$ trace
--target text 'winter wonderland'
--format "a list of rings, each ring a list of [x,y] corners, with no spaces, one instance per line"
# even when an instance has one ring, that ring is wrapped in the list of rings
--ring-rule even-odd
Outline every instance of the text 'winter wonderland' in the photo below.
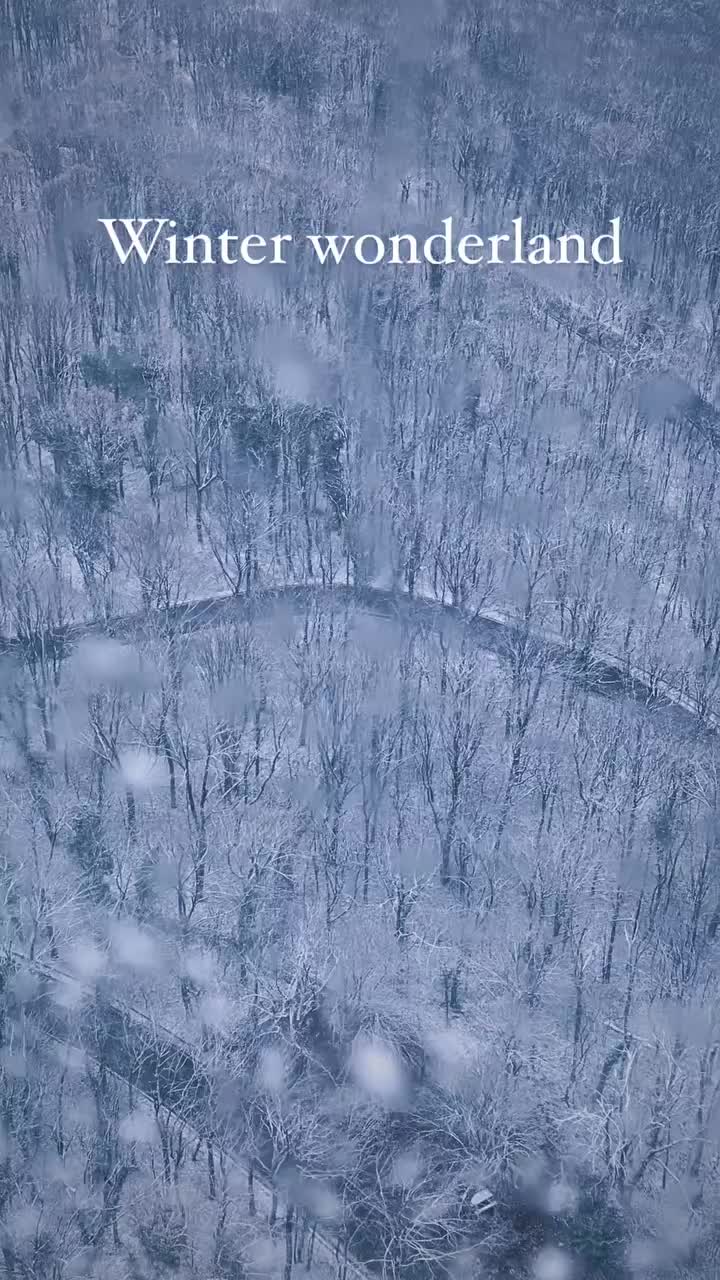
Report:
[[[473,232],[458,236],[452,216],[442,220],[443,230],[422,238],[407,232],[385,236],[373,233],[355,234],[308,234],[299,238],[285,232],[266,236],[254,233],[242,236],[225,230],[218,234],[197,233],[180,234],[175,218],[98,218],[121,265],[135,261],[144,266],[155,260],[170,265],[282,266],[288,264],[288,257],[298,246],[313,253],[321,265],[336,266],[353,261],[363,266],[391,265],[404,266],[422,265],[449,266],[458,263],[468,266],[537,265],[621,265],[620,218],[610,219],[610,230],[593,238],[579,233],[565,233],[554,238],[546,234],[527,235],[521,216],[512,220],[510,231],[482,237]]]

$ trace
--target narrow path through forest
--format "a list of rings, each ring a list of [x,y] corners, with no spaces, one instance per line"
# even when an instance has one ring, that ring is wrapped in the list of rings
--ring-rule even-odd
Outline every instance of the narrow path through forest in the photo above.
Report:
[[[444,621],[469,628],[479,648],[510,662],[522,644],[536,663],[542,662],[598,697],[626,698],[653,713],[667,730],[717,736],[720,720],[713,713],[703,714],[679,689],[612,654],[572,647],[561,639],[500,611],[480,610],[474,612],[421,595],[374,586],[290,584],[241,596],[222,594],[182,602],[170,608],[114,616],[107,620],[75,625],[26,637],[0,637],[0,653],[21,655],[31,647],[38,650],[51,645],[64,654],[85,638],[106,635],[126,640],[145,633],[177,630],[190,631],[269,613],[274,607],[298,612],[312,602],[332,608],[339,602],[350,603],[369,616],[435,628]]]
[[[139,1093],[154,1106],[158,1103],[181,1121],[217,1155],[220,1150],[248,1176],[248,1203],[252,1193],[255,1209],[270,1224],[273,1212],[279,1229],[283,1230],[287,1207],[281,1191],[243,1154],[238,1138],[233,1135],[232,1081],[224,1081],[204,1065],[191,1045],[138,1010],[103,998],[98,991],[57,966],[29,960],[16,951],[0,960],[0,991],[7,986],[7,973],[32,974],[38,984],[32,994],[23,993],[16,1001],[18,1008],[38,1022],[42,1034],[62,1044],[80,1048],[89,1058]],[[336,1239],[313,1223],[305,1236],[302,1255],[294,1258],[307,1269],[321,1257],[342,1280],[348,1275],[367,1280],[368,1270],[352,1257],[343,1240]]]

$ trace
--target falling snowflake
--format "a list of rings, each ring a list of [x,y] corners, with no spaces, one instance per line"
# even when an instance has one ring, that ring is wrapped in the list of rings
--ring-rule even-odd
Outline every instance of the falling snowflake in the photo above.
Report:
[[[119,1127],[120,1137],[127,1142],[153,1143],[157,1136],[157,1129],[154,1119],[146,1112],[139,1109],[135,1109],[123,1118]]]
[[[568,1182],[559,1181],[550,1183],[547,1192],[547,1199],[546,1204],[547,1212],[555,1216],[569,1216],[574,1214],[578,1207],[578,1193]]]
[[[211,954],[198,949],[187,952],[183,960],[183,965],[186,976],[199,986],[204,986],[213,980],[215,969],[215,963]]]
[[[376,1100],[386,1105],[397,1105],[405,1095],[406,1083],[404,1070],[397,1054],[392,1047],[380,1040],[368,1038],[356,1041],[352,1053],[351,1066],[353,1077],[362,1090]]]
[[[111,939],[112,955],[115,962],[129,968],[145,971],[151,970],[158,964],[159,958],[158,948],[153,938],[146,932],[127,920],[113,922],[111,929]]]
[[[307,1179],[305,1186],[303,1201],[307,1209],[311,1211],[314,1218],[328,1222],[339,1219],[342,1212],[341,1202],[335,1193],[328,1186]]]
[[[63,1070],[79,1073],[85,1070],[87,1066],[87,1056],[83,1050],[73,1045],[58,1042],[55,1046],[55,1051],[59,1062]]]
[[[12,1077],[18,1079],[23,1079],[27,1072],[27,1060],[21,1052],[13,1052],[9,1049],[3,1049],[0,1053],[0,1068],[8,1077]]]
[[[212,994],[204,997],[199,1004],[199,1011],[202,1021],[206,1027],[215,1031],[221,1032],[227,1028],[231,1017],[232,1007],[229,1001],[220,994]]]
[[[103,952],[91,941],[82,941],[76,943],[68,953],[66,959],[68,967],[75,976],[86,981],[93,981],[103,973],[107,965],[107,955]]]
[[[24,1002],[30,1001],[36,993],[38,988],[38,977],[30,971],[25,969],[21,969],[16,972],[9,985],[13,991],[17,999]]]
[[[399,1154],[393,1163],[392,1172],[392,1181],[393,1185],[410,1189],[416,1184],[422,1172],[422,1162],[417,1152],[410,1150]]]
[[[280,1092],[284,1087],[286,1079],[286,1065],[284,1057],[278,1049],[269,1047],[262,1051],[258,1065],[257,1074],[258,1082],[262,1088],[271,1092]]]
[[[135,791],[143,791],[151,789],[164,781],[163,771],[159,767],[158,757],[153,753],[142,748],[125,750],[119,755],[118,766],[120,775],[125,786]]]
[[[124,683],[136,681],[140,671],[138,654],[133,648],[108,637],[91,637],[82,641],[78,646],[75,656],[75,664],[85,680],[101,683]]]
[[[459,1084],[471,1067],[477,1051],[471,1037],[465,1034],[458,1028],[444,1028],[431,1031],[426,1038],[426,1047],[432,1063],[433,1074],[439,1082],[449,1087]]]
[[[533,1280],[571,1280],[573,1269],[571,1257],[563,1248],[545,1247],[537,1254],[533,1266]]]
[[[279,1244],[268,1238],[260,1237],[249,1244],[247,1250],[248,1270],[261,1275],[271,1274],[276,1271],[281,1254]]]

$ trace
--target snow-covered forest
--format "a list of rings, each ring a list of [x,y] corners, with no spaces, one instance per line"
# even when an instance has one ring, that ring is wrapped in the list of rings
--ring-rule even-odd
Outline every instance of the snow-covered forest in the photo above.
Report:
[[[716,0],[184,0],[0,0],[0,1274],[12,1280],[280,1280],[714,1280],[720,1265],[720,163]],[[164,217],[206,234],[431,233],[450,215],[461,230],[503,231],[516,216],[535,232],[596,234],[621,218],[624,262],[618,267],[323,266],[310,255],[290,255],[284,267],[121,265],[97,219]]]

